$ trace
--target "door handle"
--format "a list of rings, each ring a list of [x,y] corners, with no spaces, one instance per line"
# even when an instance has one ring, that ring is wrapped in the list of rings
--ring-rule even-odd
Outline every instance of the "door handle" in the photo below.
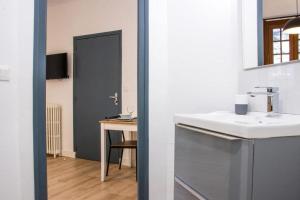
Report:
[[[118,93],[117,92],[113,95],[115,96],[109,96],[109,98],[113,100],[115,105],[118,106],[119,102]]]

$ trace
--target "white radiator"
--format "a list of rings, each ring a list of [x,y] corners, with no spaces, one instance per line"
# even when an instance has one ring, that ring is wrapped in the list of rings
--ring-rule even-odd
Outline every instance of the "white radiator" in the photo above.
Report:
[[[51,104],[47,104],[46,113],[46,134],[47,150],[47,154],[53,155],[55,159],[57,155],[61,155],[62,153],[62,107],[59,105]]]

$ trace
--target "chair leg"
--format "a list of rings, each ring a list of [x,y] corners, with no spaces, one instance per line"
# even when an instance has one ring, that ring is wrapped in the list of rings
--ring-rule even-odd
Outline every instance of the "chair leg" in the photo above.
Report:
[[[121,170],[122,165],[123,153],[123,149],[122,147],[121,154],[119,165],[119,170]]]
[[[107,162],[107,170],[106,168],[107,172],[106,170],[106,176],[108,176],[109,168],[110,162],[111,148],[109,148],[109,152]]]

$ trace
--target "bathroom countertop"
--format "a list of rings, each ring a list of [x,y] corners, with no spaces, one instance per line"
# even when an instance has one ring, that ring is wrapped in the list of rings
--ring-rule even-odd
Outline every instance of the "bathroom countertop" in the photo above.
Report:
[[[218,111],[218,112],[198,114],[176,114],[174,118],[175,123],[199,128],[229,135],[237,137],[249,139],[260,138],[285,137],[300,136],[300,115],[282,114],[275,117],[266,117],[266,113],[252,112],[244,116],[235,114],[231,112],[223,111]]]

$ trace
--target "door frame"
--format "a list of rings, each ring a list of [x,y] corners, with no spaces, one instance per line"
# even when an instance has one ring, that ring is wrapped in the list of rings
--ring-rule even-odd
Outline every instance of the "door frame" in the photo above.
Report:
[[[74,36],[73,38],[73,123],[74,125],[76,120],[75,104],[74,102],[75,102],[77,95],[76,90],[76,86],[75,82],[77,81],[75,77],[76,77],[77,64],[76,57],[77,50],[76,41],[84,39],[90,39],[98,37],[109,36],[116,35],[120,36],[120,44],[119,44],[121,48],[120,58],[121,64],[120,62],[121,68],[121,80],[122,78],[123,71],[122,60],[123,46],[122,44],[123,38],[122,30],[116,30],[114,31],[104,32],[92,34],[78,36]],[[75,130],[75,126],[73,125],[73,137],[74,139],[73,144],[73,148],[75,152],[76,152],[78,144],[78,140],[77,135]],[[121,111],[122,109],[122,84],[122,79],[121,81],[121,94],[120,92],[121,98]]]
[[[34,0],[34,38],[33,61],[33,142],[34,164],[34,178],[35,200],[48,200],[47,185],[47,171],[46,148],[46,123],[45,119],[46,97],[46,34],[47,12],[47,0]],[[138,147],[138,200],[149,200],[149,194],[149,121],[148,123],[149,103],[148,101],[149,97],[149,72],[149,33],[148,14],[149,5],[148,7],[149,0],[138,0],[138,117],[138,132],[139,130],[138,138],[139,142]]]

